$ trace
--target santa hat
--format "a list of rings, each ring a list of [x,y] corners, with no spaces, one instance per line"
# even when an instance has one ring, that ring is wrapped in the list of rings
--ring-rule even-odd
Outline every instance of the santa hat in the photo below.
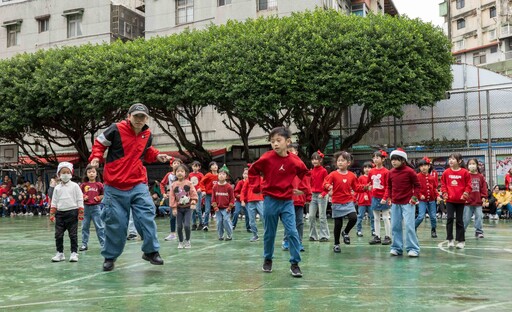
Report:
[[[59,163],[57,170],[57,176],[61,170],[61,169],[66,168],[68,168],[71,172],[72,174],[73,172],[73,164],[72,164],[68,162],[63,162]]]
[[[391,159],[394,155],[402,157],[403,158],[407,161],[407,156],[406,152],[402,149],[401,148],[397,148],[397,149],[391,152],[390,157]]]

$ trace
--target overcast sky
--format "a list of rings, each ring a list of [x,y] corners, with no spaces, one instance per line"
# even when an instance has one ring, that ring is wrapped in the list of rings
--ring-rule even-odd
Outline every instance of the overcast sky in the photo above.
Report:
[[[444,18],[439,16],[439,8],[438,4],[444,1],[440,0],[392,0],[399,13],[402,15],[406,15],[412,18],[419,18],[427,22],[431,22],[435,25],[443,27]]]

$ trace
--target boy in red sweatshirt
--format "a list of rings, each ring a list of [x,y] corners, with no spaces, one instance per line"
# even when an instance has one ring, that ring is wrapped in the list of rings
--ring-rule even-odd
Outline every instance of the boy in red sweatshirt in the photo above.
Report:
[[[291,265],[290,270],[293,277],[302,277],[302,273],[298,264],[301,260],[300,253],[300,243],[296,227],[293,200],[294,189],[292,184],[295,177],[299,177],[304,182],[303,178],[308,174],[308,169],[299,157],[287,151],[287,147],[291,142],[291,132],[288,128],[282,127],[277,127],[270,132],[269,137],[271,144],[273,150],[266,152],[253,164],[249,170],[249,184],[253,189],[255,193],[263,193],[264,197],[264,209],[263,213],[264,223],[264,258],[263,271],[268,273],[272,272],[272,262],[276,232],[279,219],[280,218],[288,235],[290,247],[290,261]],[[305,184],[302,182],[298,189],[303,192],[307,192],[308,190]],[[260,182],[263,175],[264,183]]]
[[[247,213],[249,220],[250,231],[252,235],[250,242],[256,242],[259,240],[257,224],[256,223],[256,214],[259,214],[261,219],[264,220],[263,203],[263,194],[259,193],[255,193],[253,189],[249,184],[249,178],[244,183],[240,196],[241,201],[241,205],[246,207]],[[260,183],[263,183],[263,179],[260,175]]]
[[[204,218],[202,224],[203,226],[202,231],[208,231],[208,224],[211,211],[212,190],[214,185],[218,182],[218,165],[215,161],[209,162],[209,168],[210,172],[207,173],[199,183],[197,189],[200,190],[202,198],[205,198],[205,205]]]
[[[405,226],[406,235],[405,248],[409,257],[418,257],[420,250],[418,239],[415,230],[415,206],[418,201],[420,185],[416,172],[407,163],[407,153],[399,148],[390,153],[392,168],[389,172],[387,184],[389,197],[391,198],[391,220],[393,240],[391,247],[390,254],[394,256],[402,255],[403,251],[403,235],[402,222]]]
[[[217,224],[218,239],[228,241],[232,240],[232,225],[230,216],[230,212],[234,205],[234,195],[233,188],[230,183],[227,183],[227,179],[229,175],[229,170],[225,165],[219,170],[217,183],[213,186],[212,193],[212,206],[215,212]],[[224,239],[224,231],[226,231],[227,236]]]

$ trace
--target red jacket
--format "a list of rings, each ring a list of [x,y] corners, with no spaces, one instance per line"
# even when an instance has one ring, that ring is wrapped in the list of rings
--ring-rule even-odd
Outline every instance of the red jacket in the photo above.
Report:
[[[419,195],[418,199],[423,202],[427,202],[436,201],[438,196],[438,190],[437,192],[438,183],[437,178],[433,175],[428,173],[424,174],[420,172],[417,175],[420,184],[420,188]],[[421,199],[421,195],[425,197],[424,199]]]
[[[292,182],[297,175],[301,180],[299,189],[305,193],[308,192],[307,180],[302,178],[307,175],[309,170],[298,156],[290,153],[283,157],[279,155],[273,150],[265,153],[255,162],[251,166],[249,170],[249,184],[253,189],[256,194],[260,192],[266,195],[278,199],[287,200],[291,200],[293,196],[293,189]],[[264,182],[262,186],[260,176],[263,176]]]
[[[468,194],[471,192],[471,178],[470,174],[466,169],[462,168],[455,171],[448,167],[443,173],[441,179],[441,189],[442,193],[448,195],[447,202],[454,203],[465,203],[466,200],[462,198],[464,191]]]
[[[314,193],[321,193],[326,194],[324,189],[323,184],[325,177],[327,177],[328,173],[326,169],[322,166],[317,166],[312,168],[309,172],[310,172],[310,178],[311,192]]]
[[[141,183],[147,183],[147,171],[143,164],[142,160],[148,163],[155,162],[159,151],[152,146],[152,136],[148,126],[144,126],[139,134],[135,134],[128,119],[110,126],[100,135],[95,140],[89,160],[96,158],[103,162],[104,151],[108,149],[106,161],[104,168],[103,175],[105,184],[121,190],[128,190]]]
[[[253,188],[249,186],[249,181],[248,179],[244,181],[240,195],[240,201],[245,203],[249,202],[262,201],[264,200],[263,195],[262,193],[254,193]],[[263,183],[263,180],[260,176],[260,183]]]
[[[349,171],[345,173],[341,173],[337,170],[332,172],[325,178],[324,182],[324,186],[325,190],[329,190],[330,186],[332,186],[332,204],[345,204],[350,202],[354,202],[354,196],[353,192],[363,192],[365,185],[358,184],[358,180],[356,176],[353,172]]]
[[[358,206],[371,206],[371,191],[365,191],[361,193],[357,193],[356,196]],[[368,176],[362,175],[358,178],[358,184],[363,185],[368,185],[369,181],[369,180]]]
[[[483,202],[482,203],[482,198],[487,199],[488,195],[488,191],[487,184],[483,175],[477,172],[478,173],[470,173],[471,181],[471,192],[469,193],[469,197],[466,204],[470,206],[482,206]]]
[[[382,199],[388,199],[387,188],[388,175],[389,171],[384,167],[381,168],[372,168],[369,173],[368,178],[370,182],[371,187],[371,191],[372,197]]]
[[[217,183],[213,186],[212,193],[212,205],[215,211],[219,209],[231,209],[234,204],[234,195],[232,186],[227,182],[221,185]]]
[[[199,183],[198,185],[198,189],[207,194],[212,195],[212,190],[214,185],[217,184],[218,178],[218,174],[214,174],[210,172],[208,172]]]
[[[420,185],[417,174],[415,170],[404,164],[398,168],[394,168],[389,171],[387,185],[389,197],[392,203],[402,205],[408,204],[413,196],[419,198],[420,194]]]

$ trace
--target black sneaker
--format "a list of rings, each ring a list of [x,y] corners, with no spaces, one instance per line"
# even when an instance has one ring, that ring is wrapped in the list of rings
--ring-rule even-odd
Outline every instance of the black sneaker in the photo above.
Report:
[[[333,250],[335,253],[340,253],[341,251],[340,245],[334,245]]]
[[[379,236],[374,236],[372,240],[370,241],[369,242],[370,245],[381,244],[381,240]]]
[[[84,251],[88,250],[88,247],[86,245],[82,245],[79,249],[79,251]]]
[[[219,241],[223,241],[225,239],[223,237],[219,237],[218,239]]]
[[[132,234],[134,233],[130,234],[127,236],[127,240],[136,240],[137,236],[137,234]]]
[[[224,239],[227,241],[231,241],[232,239],[232,237],[230,236],[228,236]]]
[[[330,240],[327,238],[324,237],[320,238],[319,242],[327,242]]]
[[[343,240],[344,244],[345,244],[349,245],[350,243],[350,237],[344,232],[342,232]]]
[[[150,262],[151,264],[156,265],[163,265],[164,263],[163,259],[160,257],[159,252],[154,252],[150,253],[144,253],[142,257],[142,259]]]
[[[271,273],[272,271],[272,260],[268,259],[265,259],[264,262],[262,269],[263,271],[267,273]]]
[[[433,238],[437,238],[438,237],[436,231],[436,230],[434,227],[431,231],[431,237]]]
[[[202,229],[203,231],[208,232],[208,225],[204,225]]]
[[[291,264],[290,271],[293,277],[297,277],[298,278],[302,277],[302,273],[300,267],[299,268],[298,264]]]
[[[112,271],[114,268],[114,260],[112,259],[105,259],[103,265],[103,271]]]
[[[193,224],[191,230],[193,231],[197,230],[197,225],[195,224]]]
[[[389,236],[385,236],[384,240],[382,241],[382,245],[390,245],[392,242],[390,237]]]

